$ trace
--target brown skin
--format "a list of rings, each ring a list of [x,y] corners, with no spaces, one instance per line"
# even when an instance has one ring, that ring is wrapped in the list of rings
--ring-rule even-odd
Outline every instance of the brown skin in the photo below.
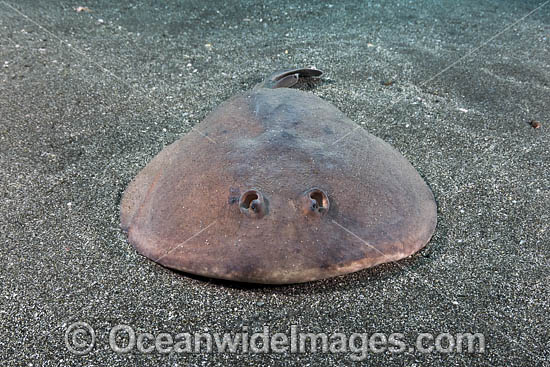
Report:
[[[274,74],[253,90],[233,97],[207,116],[198,129],[216,143],[196,133],[191,133],[165,148],[138,175],[126,190],[121,205],[122,228],[128,232],[129,242],[142,254],[167,267],[203,276],[247,282],[278,284],[305,282],[339,275],[410,256],[426,244],[434,232],[436,223],[436,205],[431,191],[408,161],[387,143],[361,129],[335,107],[310,93],[286,88],[294,78],[320,75],[317,70],[297,69]],[[341,137],[349,133],[347,137],[335,143]]]

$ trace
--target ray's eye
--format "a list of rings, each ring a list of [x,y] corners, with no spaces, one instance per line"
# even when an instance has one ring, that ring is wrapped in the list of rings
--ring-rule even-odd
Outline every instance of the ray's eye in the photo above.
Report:
[[[330,203],[328,197],[324,191],[318,188],[313,188],[308,190],[303,194],[301,199],[302,205],[302,209],[305,215],[322,215],[326,213],[330,207]]]
[[[242,194],[239,201],[239,206],[242,213],[255,218],[260,218],[267,214],[268,208],[267,201],[264,197],[261,192],[255,189],[250,189]]]

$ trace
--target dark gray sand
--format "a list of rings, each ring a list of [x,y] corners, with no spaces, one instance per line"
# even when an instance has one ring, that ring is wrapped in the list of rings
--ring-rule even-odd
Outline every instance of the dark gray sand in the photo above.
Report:
[[[205,2],[0,1],[0,190],[0,353],[2,366],[257,365],[349,365],[357,358],[370,365],[550,366],[550,136],[550,3],[531,13],[544,1],[422,1],[298,3],[273,1],[261,3],[241,2],[228,6]],[[311,91],[334,104],[365,129],[389,142],[411,161],[432,188],[438,204],[438,228],[429,246],[412,258],[341,277],[307,284],[273,287],[244,285],[198,278],[168,270],[137,254],[119,228],[119,202],[123,190],[144,165],[166,145],[191,132],[209,111],[235,93],[246,90],[277,68],[312,65],[326,71],[324,81]],[[265,325],[272,343],[277,332],[289,339],[286,352],[282,343],[263,354],[240,344],[234,353],[218,351],[214,334],[262,333]],[[298,333],[326,333],[329,350],[291,350],[293,330]],[[214,340],[213,351],[197,353],[185,351],[180,333],[208,333]],[[486,349],[479,353],[479,334],[471,353],[455,344],[463,333],[482,333]],[[113,327],[127,325],[136,337],[127,354],[112,350],[128,346],[128,334]],[[94,330],[94,344],[86,348],[92,337],[75,328],[85,322]],[[431,333],[420,347],[415,343],[420,333]],[[355,342],[355,349],[335,343],[335,339]],[[541,128],[530,127],[530,120],[540,121]],[[74,10],[79,6],[87,6],[92,12]]]

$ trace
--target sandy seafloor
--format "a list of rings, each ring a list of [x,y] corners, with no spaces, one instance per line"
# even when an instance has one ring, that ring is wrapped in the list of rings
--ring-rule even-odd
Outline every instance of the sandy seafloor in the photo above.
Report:
[[[544,1],[341,1],[328,3],[280,1],[220,3],[192,1],[6,1],[0,1],[0,361],[1,366],[230,366],[308,366],[353,365],[353,353],[168,353],[114,352],[108,344],[111,328],[123,323],[139,334],[219,332],[257,332],[267,325],[270,333],[289,333],[293,324],[303,333],[402,333],[407,346],[403,352],[366,353],[363,364],[374,366],[550,366],[550,3],[535,11]],[[299,285],[271,287],[219,282],[172,272],[137,254],[119,228],[119,200],[127,184],[157,152],[195,127],[214,107],[236,93],[250,88],[267,74],[283,67],[314,65],[325,71],[324,81],[311,92],[334,104],[369,132],[389,142],[411,161],[433,190],[438,204],[438,227],[429,245],[414,257],[341,277]],[[486,344],[484,353],[423,353],[413,347],[418,333],[469,333],[483,333]],[[95,330],[95,345],[85,356],[71,353],[64,339],[70,324],[83,321]],[[79,344],[92,340],[81,333],[75,339]],[[75,12],[77,6],[87,6],[92,12]],[[539,130],[528,125],[531,120],[541,121]]]

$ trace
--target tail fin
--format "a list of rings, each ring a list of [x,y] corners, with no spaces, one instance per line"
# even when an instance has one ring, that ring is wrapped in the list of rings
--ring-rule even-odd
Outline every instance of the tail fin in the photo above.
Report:
[[[314,77],[322,75],[323,72],[317,69],[313,68],[302,68],[298,69],[287,69],[279,71],[273,73],[261,83],[257,87],[274,89],[277,88],[287,88],[291,87],[297,83],[300,78],[307,78]]]

